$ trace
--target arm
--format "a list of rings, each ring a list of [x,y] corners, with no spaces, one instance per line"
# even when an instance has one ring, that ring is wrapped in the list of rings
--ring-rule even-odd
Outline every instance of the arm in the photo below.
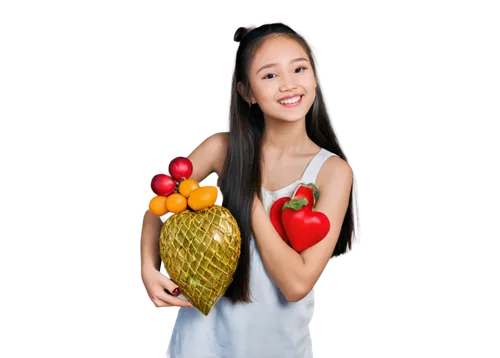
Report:
[[[187,157],[193,163],[193,170],[191,178],[199,182],[203,181],[206,177],[215,171],[215,165],[220,160],[220,156],[226,153],[222,151],[225,147],[225,141],[227,141],[227,133],[221,132],[212,135],[206,139]],[[160,231],[163,225],[161,218],[153,214],[148,209],[144,215],[141,239],[141,269],[152,267],[158,270],[161,268],[161,260],[159,252],[159,239]]]
[[[147,210],[144,216],[141,238],[141,269],[150,268],[154,268],[159,271],[161,267],[161,260],[159,252],[159,237],[161,228],[163,224],[162,220],[157,216],[153,214],[148,210]]]
[[[347,210],[353,175],[349,164],[338,157],[328,158],[318,176],[317,185],[320,192],[320,196],[314,210],[322,212],[327,216],[330,222],[330,230],[324,239],[310,248],[298,253],[284,242],[274,228],[268,214],[265,212],[262,202],[255,196],[252,219],[252,227],[265,267],[269,274],[285,296],[288,301],[295,302],[304,298],[313,288],[330,259],[340,234],[341,226]]]

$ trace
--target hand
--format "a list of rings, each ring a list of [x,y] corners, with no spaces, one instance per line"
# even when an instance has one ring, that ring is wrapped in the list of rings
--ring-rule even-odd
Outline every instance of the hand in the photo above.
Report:
[[[142,279],[149,296],[156,307],[169,307],[173,306],[186,307],[194,307],[191,303],[185,300],[181,299],[169,294],[165,290],[173,292],[178,286],[158,270],[153,267],[148,268],[142,268],[141,273]]]

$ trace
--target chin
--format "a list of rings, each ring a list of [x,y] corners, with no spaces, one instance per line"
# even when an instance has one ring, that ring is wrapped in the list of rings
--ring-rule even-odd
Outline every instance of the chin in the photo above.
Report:
[[[287,122],[294,122],[302,120],[305,116],[305,113],[304,115],[300,115],[291,117],[283,117],[279,118],[279,120]]]
[[[280,111],[276,113],[271,113],[270,117],[275,119],[276,120],[288,122],[294,122],[303,119],[307,113],[307,111],[305,111],[301,110],[301,111],[290,112],[284,111]]]
[[[305,118],[306,114],[308,113],[309,109],[306,111],[298,111],[294,113],[289,113],[285,114],[282,112],[278,114],[275,118],[277,118],[280,120],[288,122],[292,122],[299,121]]]

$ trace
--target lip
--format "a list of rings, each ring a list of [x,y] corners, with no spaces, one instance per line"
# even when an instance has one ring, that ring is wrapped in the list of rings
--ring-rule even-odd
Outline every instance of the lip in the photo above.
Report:
[[[304,96],[301,94],[293,94],[295,95],[291,95],[278,99],[278,101],[279,101],[287,99],[296,97],[297,96]]]
[[[278,102],[281,106],[288,107],[295,107],[301,104],[303,96],[304,95],[300,95],[299,94],[300,98],[297,102],[290,104],[283,104],[279,102]],[[296,95],[292,95],[294,96],[289,96],[282,99],[279,100],[281,100],[289,98],[293,98],[298,96]]]

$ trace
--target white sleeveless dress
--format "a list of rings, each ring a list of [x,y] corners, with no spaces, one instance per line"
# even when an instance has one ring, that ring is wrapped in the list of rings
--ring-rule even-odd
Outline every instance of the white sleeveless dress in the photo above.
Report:
[[[194,308],[180,307],[166,354],[166,358],[313,358],[312,342],[309,330],[309,324],[312,318],[314,307],[314,289],[299,302],[288,302],[265,269],[253,235],[250,241],[250,287],[252,303],[232,303],[223,295],[206,316]],[[314,183],[321,167],[328,158],[336,154],[322,148],[308,164],[301,178],[288,186],[272,192],[261,188],[264,207],[268,213],[274,201],[283,196],[291,196],[300,183]]]

